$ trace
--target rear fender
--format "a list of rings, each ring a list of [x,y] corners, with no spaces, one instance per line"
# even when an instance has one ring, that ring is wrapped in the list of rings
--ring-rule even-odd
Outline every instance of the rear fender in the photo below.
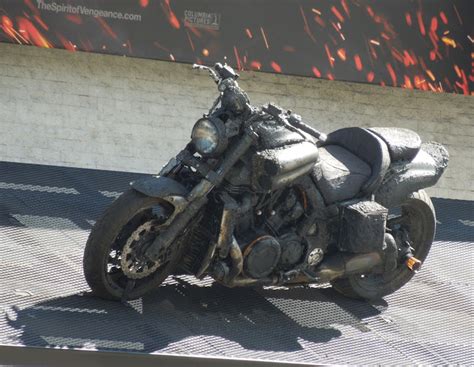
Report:
[[[424,188],[430,187],[436,184],[443,173],[448,164],[449,159],[449,155],[447,151],[441,144],[431,142],[423,144],[419,152],[411,162],[403,161],[396,162],[390,166],[389,171],[385,177],[381,185],[375,192],[375,200],[382,205],[388,208],[400,205],[408,198],[410,194]]]

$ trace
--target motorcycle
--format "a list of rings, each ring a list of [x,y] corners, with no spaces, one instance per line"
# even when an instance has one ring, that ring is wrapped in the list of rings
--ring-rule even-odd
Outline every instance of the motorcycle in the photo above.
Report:
[[[217,85],[219,95],[208,112],[194,124],[188,145],[164,166],[158,175],[140,179],[110,205],[93,227],[86,245],[83,262],[85,277],[93,293],[102,298],[120,300],[139,298],[161,284],[171,274],[191,274],[200,279],[208,275],[226,287],[261,286],[303,286],[313,283],[331,283],[335,289],[346,296],[365,299],[377,299],[394,292],[408,282],[419,269],[427,256],[435,236],[436,216],[431,200],[423,189],[435,185],[448,164],[448,151],[439,143],[422,143],[415,131],[399,128],[342,128],[326,135],[305,123],[299,115],[270,103],[261,107],[252,106],[247,95],[237,84],[238,75],[229,65],[217,63],[214,67],[194,65],[197,69],[207,71]]]

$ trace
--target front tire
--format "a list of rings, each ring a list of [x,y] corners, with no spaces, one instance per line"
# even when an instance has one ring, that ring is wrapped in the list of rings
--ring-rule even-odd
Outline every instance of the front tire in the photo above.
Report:
[[[131,235],[142,225],[151,221],[164,221],[163,217],[168,217],[173,209],[171,205],[160,199],[146,196],[130,188],[110,205],[93,227],[86,244],[83,261],[84,275],[94,295],[102,298],[115,300],[126,299],[137,299],[161,284],[174,269],[179,258],[179,250],[174,248],[169,259],[161,265],[149,275],[135,279],[131,279],[124,272],[121,265],[121,255]],[[161,218],[157,218],[158,211]]]
[[[424,263],[433,242],[436,229],[436,219],[434,207],[429,196],[424,190],[420,190],[411,194],[409,198],[401,205],[401,215],[395,219],[407,228],[413,249],[413,255]],[[346,296],[358,299],[366,299],[370,300],[379,299],[394,292],[403,286],[414,276],[414,272],[409,269],[405,264],[401,263],[395,270],[389,273],[379,274],[353,275],[346,278],[335,279],[332,283],[334,289]],[[387,225],[390,229],[390,218]]]

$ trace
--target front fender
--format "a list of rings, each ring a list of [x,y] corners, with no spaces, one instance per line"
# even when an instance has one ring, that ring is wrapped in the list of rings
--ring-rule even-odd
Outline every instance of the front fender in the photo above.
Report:
[[[135,190],[147,196],[152,197],[160,198],[167,201],[173,202],[173,197],[180,197],[184,198],[188,195],[188,191],[183,185],[171,178],[163,176],[152,176],[140,179],[131,183],[131,187]]]

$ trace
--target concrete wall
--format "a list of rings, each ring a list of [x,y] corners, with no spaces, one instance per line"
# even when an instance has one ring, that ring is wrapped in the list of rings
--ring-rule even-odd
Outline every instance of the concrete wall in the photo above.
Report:
[[[194,121],[207,111],[216,95],[216,89],[206,74],[193,71],[188,65],[103,55],[40,49],[34,47],[0,44],[0,160],[139,172],[156,172],[165,161],[187,143]],[[253,104],[262,104],[270,100],[295,111],[320,130],[327,132],[346,126],[396,126],[414,129],[426,140],[436,140],[446,145],[451,155],[450,167],[436,188],[430,191],[433,196],[474,200],[474,98],[450,94],[440,94],[341,82],[249,72],[242,72],[240,85],[248,92]]]

